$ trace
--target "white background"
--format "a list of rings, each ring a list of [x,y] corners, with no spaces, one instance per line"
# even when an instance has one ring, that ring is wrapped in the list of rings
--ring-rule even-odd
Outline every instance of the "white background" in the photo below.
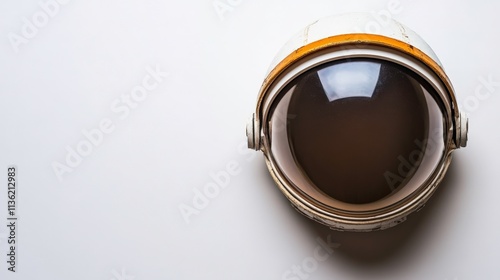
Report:
[[[401,10],[392,16],[420,34],[437,53],[453,82],[460,102],[470,117],[469,147],[457,151],[444,182],[423,210],[411,216],[408,221],[390,230],[370,233],[335,232],[303,217],[293,209],[271,180],[261,153],[243,149],[245,124],[254,108],[257,94],[271,59],[290,36],[316,19],[333,14],[356,11],[386,11],[389,1],[262,1],[230,0],[231,9],[218,14],[211,0],[177,1],[146,0],[142,1],[69,1],[43,23],[43,17],[33,20],[43,10],[38,0],[30,1],[1,1],[0,7],[0,186],[0,279],[17,280],[48,279],[52,280],[261,279],[280,279],[295,265],[300,266],[312,257],[320,239],[330,239],[340,245],[330,256],[301,278],[314,279],[499,279],[500,240],[498,171],[500,84],[485,88],[481,80],[500,81],[498,65],[498,3],[493,1],[401,1]],[[7,166],[13,164],[18,168],[17,217],[17,273],[7,271]],[[230,183],[187,223],[178,209],[181,204],[193,206],[196,189],[201,190],[214,179],[209,174],[226,170],[228,164],[236,167],[237,175],[230,175]],[[96,130],[103,119],[111,121],[114,128],[69,172],[62,174],[60,181],[53,167],[54,163],[66,164],[67,148],[74,149],[86,139],[81,130]],[[171,73],[126,115],[111,108],[123,104],[119,98],[128,96],[148,76],[147,67]],[[43,24],[26,38],[22,32],[28,23],[22,19]],[[13,34],[25,40],[17,44],[11,42]]]

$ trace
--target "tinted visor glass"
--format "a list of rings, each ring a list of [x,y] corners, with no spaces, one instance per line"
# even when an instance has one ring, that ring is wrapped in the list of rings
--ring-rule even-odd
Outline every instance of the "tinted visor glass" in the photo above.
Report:
[[[352,204],[364,204],[376,202],[401,193],[407,195],[427,183],[443,157],[445,145],[445,123],[441,107],[441,101],[433,87],[417,74],[404,67],[392,62],[374,59],[347,59],[327,63],[304,72],[294,79],[279,93],[272,106],[268,126],[272,160],[282,175],[293,187],[312,198],[327,203],[331,200]]]

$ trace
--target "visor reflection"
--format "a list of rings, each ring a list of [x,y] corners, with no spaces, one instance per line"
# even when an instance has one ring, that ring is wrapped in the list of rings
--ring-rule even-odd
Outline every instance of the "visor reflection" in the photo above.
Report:
[[[329,101],[334,101],[338,99],[350,97],[372,97],[376,86],[379,79],[381,64],[375,62],[356,61],[349,63],[335,64],[318,70],[318,75],[326,95]]]
[[[423,183],[432,172],[417,176],[417,171],[423,167],[428,172],[437,166],[444,148],[444,140],[442,139],[443,119],[440,109],[433,96],[433,89],[414,73],[394,63],[369,59],[365,59],[339,61],[314,68],[304,73],[291,82],[282,92],[281,99],[275,103],[270,124],[271,132],[271,149],[275,162],[288,180],[300,190],[313,197],[319,194],[345,203],[360,204],[375,202],[391,195],[409,185],[416,187]],[[431,154],[426,152],[426,143],[429,143],[430,131],[438,131],[438,139],[432,141],[437,149]]]

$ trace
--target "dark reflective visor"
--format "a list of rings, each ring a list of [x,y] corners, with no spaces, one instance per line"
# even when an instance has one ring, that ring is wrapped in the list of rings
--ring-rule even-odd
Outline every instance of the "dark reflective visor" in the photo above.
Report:
[[[441,102],[435,89],[424,79],[407,68],[386,60],[358,58],[339,60],[321,65],[306,71],[289,82],[273,101],[269,121],[269,140],[272,158],[283,177],[297,190],[329,206],[331,200],[352,204],[364,204],[376,202],[394,195],[404,189],[410,193],[423,186],[439,165],[445,150],[445,125]]]

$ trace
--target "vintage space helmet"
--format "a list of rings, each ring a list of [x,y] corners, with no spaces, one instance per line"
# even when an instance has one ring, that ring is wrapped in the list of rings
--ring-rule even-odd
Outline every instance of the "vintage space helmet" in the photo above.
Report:
[[[389,228],[405,220],[409,214],[420,209],[434,192],[447,170],[454,150],[467,145],[468,120],[459,110],[452,85],[435,53],[417,34],[405,26],[391,19],[373,28],[373,15],[361,13],[338,16],[318,20],[308,26],[287,43],[274,60],[259,92],[256,110],[247,126],[248,148],[262,151],[271,175],[279,188],[297,210],[308,217],[337,230],[366,231]]]

